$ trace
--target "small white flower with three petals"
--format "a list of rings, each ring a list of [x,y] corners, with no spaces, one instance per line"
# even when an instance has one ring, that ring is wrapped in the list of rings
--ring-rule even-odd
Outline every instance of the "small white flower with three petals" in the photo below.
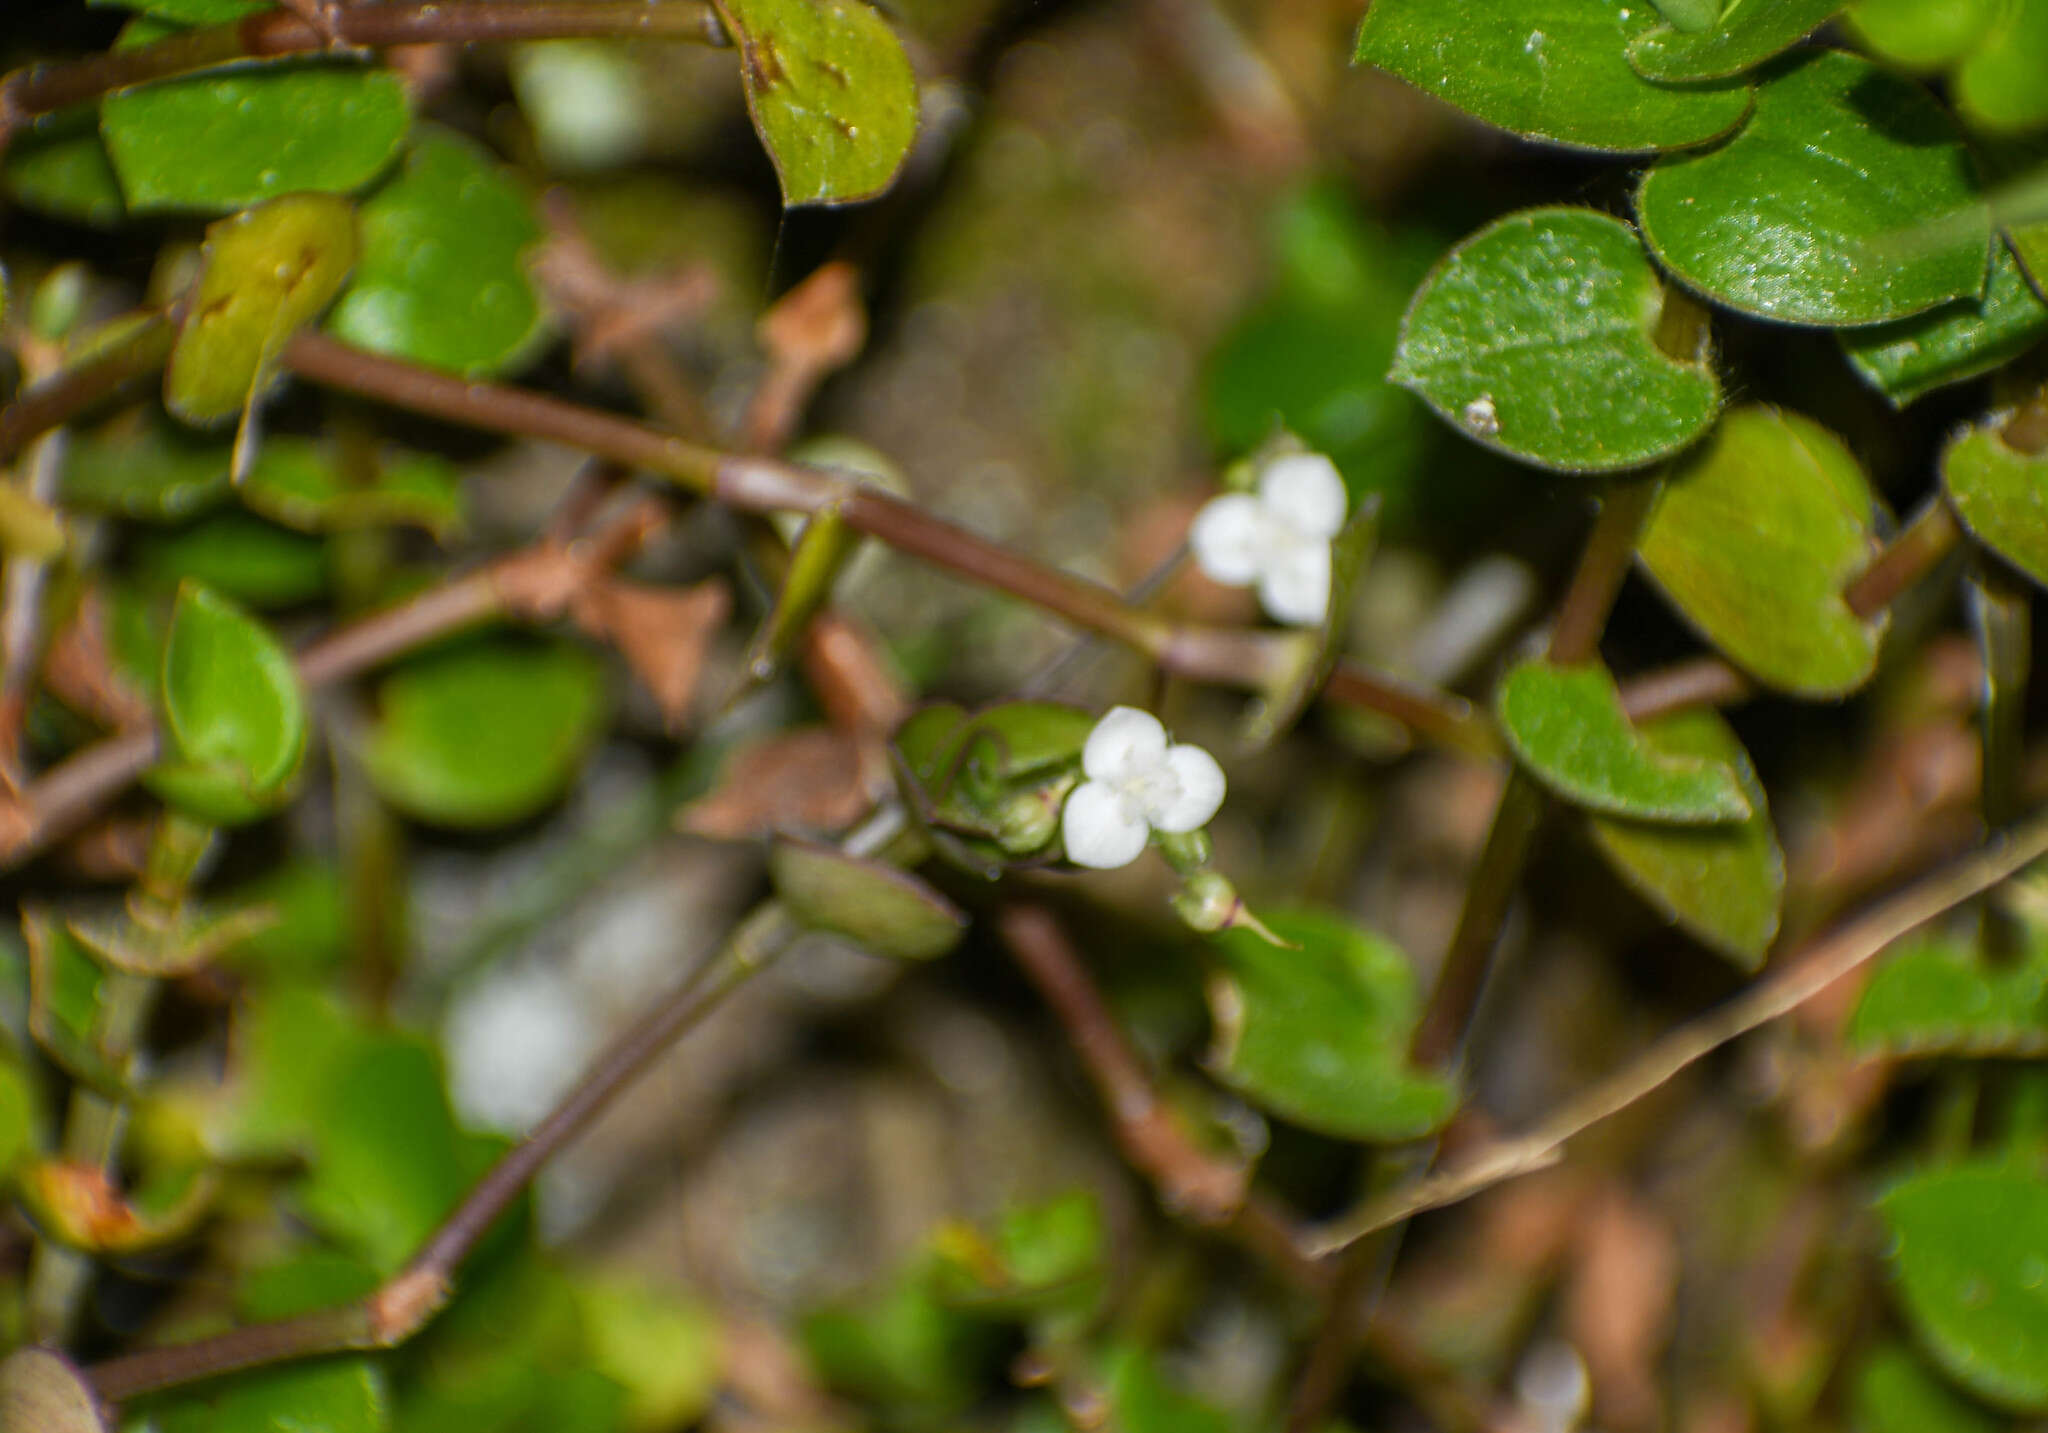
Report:
[[[1330,458],[1314,453],[1292,453],[1273,458],[1260,469],[1257,495],[1229,493],[1211,500],[1196,517],[1189,538],[1198,566],[1213,581],[1230,586],[1256,585],[1262,605],[1271,616],[1284,623],[1307,626],[1321,625],[1327,615],[1331,585],[1331,541],[1343,527],[1348,500],[1342,479]]]
[[[1100,869],[1121,868],[1141,855],[1153,830],[1175,834],[1193,831],[1205,825],[1221,806],[1226,780],[1218,763],[1206,750],[1187,744],[1171,744],[1159,719],[1140,709],[1118,706],[1106,713],[1088,737],[1081,757],[1087,779],[1068,796],[1062,815],[1062,833],[1067,856],[1074,864]]]

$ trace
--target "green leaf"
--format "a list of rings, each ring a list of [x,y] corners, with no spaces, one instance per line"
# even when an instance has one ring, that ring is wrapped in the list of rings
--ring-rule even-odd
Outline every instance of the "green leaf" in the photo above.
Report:
[[[1554,207],[1509,215],[1454,248],[1418,291],[1405,317],[1391,380],[1420,394],[1450,425],[1473,440],[1527,462],[1565,471],[1607,471],[1641,465],[1682,450],[1709,430],[1719,409],[1720,391],[1710,366],[1665,354],[1655,342],[1664,292],[1634,232],[1620,220],[1590,210]]]
[[[1980,1408],[1961,1397],[1927,1371],[1924,1365],[1906,1349],[1888,1343],[1868,1352],[1854,1375],[1851,1398],[1853,1433],[1998,1433],[2001,1425]]]
[[[305,751],[308,723],[303,696],[291,660],[263,625],[205,586],[188,582],[179,593],[165,642],[161,692],[170,759],[144,777],[155,792],[205,821],[233,825],[258,818],[288,799]]]
[[[1721,17],[1721,0],[1653,0],[1657,8],[1672,26],[1684,33],[1697,33],[1712,29]]]
[[[292,194],[245,210],[209,225],[201,254],[201,271],[186,301],[185,315],[166,370],[164,406],[178,418],[204,426],[234,418],[255,401],[268,381],[277,353],[294,332],[318,318],[340,290],[354,262],[356,247],[354,212],[347,202],[326,194]]]
[[[1077,778],[1081,751],[1098,718],[1094,713],[1060,703],[1026,701],[1001,704],[972,715],[953,703],[940,703],[919,710],[898,729],[892,748],[909,805],[927,825],[999,842],[989,864],[968,860],[969,865],[992,873],[1002,854],[1024,855],[1044,849],[1057,831],[1060,801]]]
[[[121,90],[107,97],[101,105],[101,133],[129,209],[223,212],[295,192],[348,193],[370,182],[395,158],[411,120],[404,83],[391,71],[322,59],[206,73]],[[127,34],[157,38],[170,30],[143,20]]]
[[[889,188],[908,154],[917,132],[919,97],[915,76],[893,31],[863,0],[715,0],[720,15],[737,44],[749,113],[778,173],[786,206],[851,203],[875,197]]]
[[[1872,492],[1856,459],[1835,436],[1803,416],[1754,405],[1729,412],[1708,442],[1675,465],[1638,547],[1643,568],[1700,633],[1758,681],[1777,690],[1813,698],[1839,697],[1861,686],[1873,669],[1885,618],[1859,620],[1840,596],[1843,588],[1876,554]]]
[[[1962,63],[1952,80],[1958,108],[1972,125],[1988,131],[2011,133],[2028,132],[2048,123],[2048,0],[2009,0],[2000,9],[1977,49]]]
[[[423,129],[408,154],[402,172],[363,203],[359,215],[361,250],[355,280],[336,306],[328,326],[337,337],[365,349],[470,375],[501,373],[532,355],[544,334],[544,313],[525,266],[525,253],[542,235],[527,199],[503,167],[473,143],[441,129]]]
[[[1132,1343],[1113,1349],[1105,1359],[1104,1380],[1111,1416],[1108,1424],[1120,1433],[1232,1433],[1236,1425],[1225,1413],[1169,1383],[1160,1371],[1153,1353]]]
[[[1975,537],[2038,582],[2048,586],[2048,454],[2025,454],[2007,444],[2001,433],[2002,419],[1967,429],[1950,442],[1940,461],[1943,481],[1954,510]]]
[[[1624,712],[1614,678],[1602,664],[1566,667],[1535,659],[1513,668],[1501,685],[1496,703],[1503,730],[1517,757],[1539,781],[1563,799],[1581,807],[1640,820],[1684,824],[1711,824],[1745,821],[1753,811],[1732,766],[1696,757],[1663,755],[1635,729]]]
[[[835,1305],[812,1312],[803,1319],[798,1333],[811,1363],[828,1384],[861,1399],[895,1408],[915,1408],[939,1413],[956,1412],[973,1400],[978,1382],[977,1368],[988,1349],[990,1329],[944,1305],[921,1270],[899,1275],[889,1287],[860,1305]]]
[[[111,1095],[121,1094],[125,1075],[102,1048],[104,972],[63,920],[40,908],[24,906],[21,925],[27,948],[28,972],[28,1033],[56,1066],[94,1090]]]
[[[0,1060],[0,1180],[9,1179],[23,1157],[35,1151],[41,1143],[41,1118],[37,1093],[26,1070],[12,1054]]]
[[[100,5],[113,4],[180,25],[205,25],[225,23],[271,7],[270,0],[88,0],[89,4]]]
[[[768,869],[778,896],[800,925],[841,935],[875,953],[899,959],[934,959],[955,947],[966,930],[967,916],[930,886],[908,872],[812,843],[786,839],[774,843]]]
[[[230,490],[231,444],[187,431],[167,420],[159,409],[135,409],[77,437],[69,444],[59,486],[59,498],[64,508],[118,515],[144,521],[179,522],[221,504]]]
[[[1936,69],[1955,63],[1975,50],[1995,19],[2002,0],[1862,0],[1849,8],[1847,17],[1853,34],[1879,58],[1911,68]]]
[[[1778,930],[1787,868],[1770,820],[1763,788],[1734,730],[1715,712],[1704,710],[1678,713],[1642,724],[1638,733],[1644,745],[1662,756],[1699,759],[1734,771],[1753,813],[1741,824],[1687,827],[1597,815],[1587,825],[1594,845],[1620,877],[1663,915],[1745,971],[1759,968]]]
[[[282,983],[253,990],[239,1005],[232,1032],[228,1088],[212,1123],[211,1142],[225,1153],[255,1158],[287,1154],[311,1155],[318,1145],[323,1094],[336,1072],[369,1037],[366,1028],[331,992],[311,986]]]
[[[1788,322],[1840,326],[1893,321],[1985,289],[1990,233],[1965,148],[1950,118],[1919,85],[1845,53],[1825,50],[1785,62],[1760,85],[1752,121],[1727,144],[1697,154],[1668,158],[1651,169],[1638,190],[1637,211],[1644,239],[1677,279],[1720,304],[1757,316]],[[1906,241],[1901,232],[1945,220],[1934,239]]]
[[[1896,1055],[1941,1055],[2038,1054],[2048,1050],[2048,941],[2032,936],[2018,959],[1994,964],[1975,943],[1933,931],[1898,945],[1884,957],[1861,995],[1846,1036],[1852,1045]]]
[[[308,439],[272,436],[265,439],[261,452],[239,489],[243,504],[272,521],[311,534],[390,526],[415,526],[440,539],[459,532],[464,520],[460,472],[451,464],[433,455],[405,453],[379,464],[369,487],[348,483],[323,445]]]
[[[125,218],[126,208],[118,181],[97,130],[88,122],[81,126],[59,122],[46,130],[27,131],[12,139],[0,169],[0,188],[16,204],[63,218],[102,228],[116,227]]]
[[[107,1433],[108,1425],[85,1377],[68,1359],[49,1349],[23,1345],[0,1360],[0,1427],[25,1433]]]
[[[162,1405],[152,1423],[163,1433],[300,1433],[380,1433],[388,1427],[383,1376],[369,1358],[355,1357],[246,1372],[208,1384],[206,1391]]]
[[[1686,82],[1724,78],[1745,72],[1797,44],[1842,8],[1846,0],[1740,0],[1714,26],[1689,32],[1677,26],[1650,31],[1630,43],[1629,61],[1644,77],[1665,82]]]
[[[1099,1203],[1090,1191],[1078,1190],[1049,1201],[1006,1210],[991,1236],[963,1222],[942,1226],[933,1241],[937,1264],[934,1275],[940,1297],[949,1305],[990,1317],[1086,1319],[1101,1301],[1106,1270],[1107,1233]]]
[[[1409,1068],[1405,1050],[1420,1006],[1414,973],[1404,953],[1382,938],[1331,914],[1302,907],[1264,912],[1265,923],[1293,948],[1275,946],[1250,930],[1226,930],[1210,939],[1221,966],[1208,987],[1216,1040],[1208,1062],[1219,1080],[1286,1120],[1337,1138],[1381,1141],[1417,1138],[1439,1128],[1456,1109],[1457,1092],[1444,1078]]]
[[[2023,1165],[1979,1164],[1938,1169],[1899,1180],[1878,1200],[1877,1207],[1890,1230],[1898,1294],[1907,1318],[1938,1365],[1962,1386],[1994,1404],[2030,1413],[2048,1407],[2048,1178]]]
[[[275,919],[241,939],[223,955],[223,963],[248,976],[320,975],[343,963],[348,956],[347,919],[341,873],[333,866],[303,857],[290,859],[262,875],[234,887],[230,898],[237,908],[269,911]]]
[[[1840,332],[1838,338],[1854,369],[1897,408],[1937,388],[1976,377],[2000,367],[2034,347],[2048,332],[2048,306],[2036,295],[2011,250],[2002,241],[1994,246],[1990,279],[1983,297],[1962,299],[1896,323]]]
[[[184,527],[145,534],[136,546],[136,564],[146,580],[172,587],[187,579],[201,583],[233,601],[264,611],[299,605],[323,595],[329,582],[329,552],[324,542],[275,525],[244,512],[230,510],[207,515]]]
[[[603,667],[593,655],[569,643],[476,637],[412,659],[383,679],[378,692],[378,718],[364,752],[366,771],[379,793],[401,810],[422,820],[457,827],[489,827],[524,819],[553,802],[574,779],[608,719]]]
[[[719,1323],[710,1307],[671,1288],[638,1278],[613,1276],[579,1282],[574,1291],[593,1368],[627,1390],[626,1425],[637,1430],[672,1429],[694,1425],[709,1409],[724,1377]]]
[[[1435,0],[1374,0],[1360,30],[1356,59],[1378,65],[1423,90],[1489,123],[1528,137],[1594,150],[1636,152],[1696,145],[1728,132],[1741,122],[1751,103],[1746,85],[1729,84],[1679,88],[1656,85],[1635,72],[1626,59],[1629,43],[1659,26],[1656,9],[1637,0],[1470,0],[1451,8]]]

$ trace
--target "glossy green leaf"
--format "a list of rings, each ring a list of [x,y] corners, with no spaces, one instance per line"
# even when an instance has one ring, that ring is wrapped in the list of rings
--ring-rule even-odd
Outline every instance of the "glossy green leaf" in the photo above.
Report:
[[[347,193],[374,180],[396,156],[411,120],[404,83],[392,71],[321,59],[199,74],[117,91],[101,104],[101,133],[129,209],[223,212],[299,191]],[[146,20],[130,28],[124,39],[170,33],[168,28]]]
[[[1950,442],[1941,459],[1941,473],[1952,507],[1973,535],[2039,583],[2048,584],[2048,454],[2025,454],[2010,446],[2001,435],[2001,419],[1965,430]]]
[[[1564,667],[1536,659],[1518,665],[1503,680],[1496,703],[1502,729],[1516,755],[1531,774],[1562,799],[1588,809],[1642,820],[1686,824],[1714,824],[1746,820],[1753,812],[1732,766],[1697,757],[1663,755],[1635,729],[1624,712],[1615,679],[1602,664]]]
[[[118,181],[98,132],[88,123],[81,125],[59,124],[12,138],[0,169],[0,188],[14,204],[105,229],[116,226],[125,218],[126,208]]]
[[[229,599],[257,610],[273,610],[301,604],[321,596],[328,589],[330,552],[322,541],[275,525],[247,513],[230,510],[210,514],[180,528],[150,532],[137,545],[136,566],[145,579],[172,588],[185,579],[201,583]]]
[[[1591,840],[1614,871],[1656,909],[1694,937],[1744,970],[1759,969],[1779,927],[1787,867],[1768,813],[1765,792],[1738,738],[1719,714],[1705,710],[1673,714],[1641,725],[1641,742],[1665,758],[1692,758],[1734,771],[1753,814],[1733,825],[1683,826],[1595,815],[1587,823]]]
[[[1749,110],[1750,96],[1740,83],[1678,88],[1654,85],[1627,63],[1628,44],[1659,26],[1660,16],[1647,0],[1476,0],[1450,8],[1434,0],[1374,0],[1360,29],[1356,59],[1378,65],[1423,90],[1487,122],[1528,137],[1594,150],[1638,152],[1701,144],[1734,128]]]
[[[1420,394],[1451,426],[1474,440],[1525,461],[1564,471],[1605,471],[1642,465],[1685,448],[1712,427],[1721,400],[1711,367],[1667,355],[1655,342],[1664,291],[1634,232],[1621,221],[1589,209],[1553,208],[1528,211],[1497,221],[1456,247],[1418,290],[1404,320],[1391,380]]]
[[[2048,125],[2048,0],[2008,0],[1999,9],[1974,52],[1957,68],[1952,84],[1956,102],[1964,117],[1975,127],[1994,132],[2023,133]]]
[[[1724,78],[1748,71],[1797,44],[1842,8],[1846,0],[1737,0],[1714,25],[1689,32],[1675,25],[1645,33],[1630,44],[1629,61],[1644,76],[1661,82],[1686,82]]]
[[[2038,1170],[2018,1164],[1977,1164],[1938,1169],[1899,1180],[1876,1203],[1892,1237],[1891,1255],[1901,1306],[1920,1339],[1940,1367],[1965,1388],[1995,1404],[2027,1412],[2048,1408],[2048,1182]]]
[[[25,1346],[14,1349],[0,1364],[0,1428],[23,1433],[106,1433],[109,1427],[84,1375],[64,1356],[47,1348]]]
[[[68,446],[58,489],[64,507],[157,522],[180,522],[221,504],[230,492],[231,444],[179,428],[154,408],[131,411],[76,437]]]
[[[289,194],[215,222],[208,228],[202,249],[200,274],[188,296],[183,321],[165,373],[165,406],[186,422],[207,425],[235,418],[261,394],[281,346],[300,328],[313,322],[338,294],[356,258],[355,215],[347,202],[329,194]]]
[[[1879,58],[1911,68],[1932,69],[1952,64],[1974,51],[1992,25],[2003,0],[1860,0],[1848,9],[1849,27],[1858,39]]]
[[[875,197],[892,185],[918,131],[919,95],[915,77],[897,37],[880,15],[862,0],[714,0],[737,45],[749,112],[778,173],[786,205],[849,203]]]
[[[472,375],[502,372],[532,355],[544,332],[544,313],[526,269],[526,252],[542,234],[528,201],[506,170],[472,142],[442,130],[425,130],[417,137],[401,172],[362,204],[359,214],[361,249],[355,280],[336,306],[328,325],[336,337],[372,351]]]
[[[1851,1397],[1851,1427],[1854,1433],[1998,1433],[2001,1425],[1981,1408],[1962,1397],[1926,1369],[1919,1359],[1902,1347],[1887,1344],[1867,1353],[1854,1375]]]
[[[1222,1082],[1286,1120],[1333,1137],[1362,1140],[1399,1140],[1419,1137],[1441,1126],[1456,1108],[1456,1089],[1443,1078],[1408,1067],[1406,1050],[1419,1005],[1415,975],[1405,955],[1391,943],[1332,914],[1300,907],[1262,913],[1274,933],[1297,948],[1276,946],[1249,930],[1228,930],[1210,938],[1220,966],[1208,989],[1216,1039],[1208,1064]]]
[[[1875,556],[1874,497],[1856,459],[1832,433],[1796,414],[1756,405],[1729,412],[1708,442],[1675,465],[1638,547],[1644,569],[1692,625],[1735,663],[1768,687],[1818,699],[1843,695],[1861,685],[1873,670],[1884,619],[1858,620],[1841,596],[1842,588]]]
[[[1964,145],[1952,121],[1919,85],[1843,52],[1824,51],[1785,62],[1764,78],[1751,121],[1727,144],[1696,154],[1668,158],[1651,169],[1638,190],[1637,213],[1644,237],[1665,267],[1687,286],[1730,308],[1779,321],[1838,326],[1890,322],[1984,290],[1991,234]],[[1903,231],[1943,222],[1934,238],[1907,241]]]
[[[144,778],[157,793],[201,819],[218,824],[242,823],[268,813],[289,797],[305,751],[308,724],[303,695],[290,659],[265,627],[235,605],[200,584],[188,583],[180,591],[165,641],[161,693],[170,750],[167,761]]]
[[[207,1384],[204,1390],[163,1405],[152,1421],[164,1433],[377,1433],[389,1427],[383,1376],[369,1358],[353,1357],[246,1372]]]
[[[1851,1044],[1896,1055],[1940,1055],[2037,1054],[2048,1050],[2048,942],[2033,937],[2017,958],[1993,963],[1975,943],[1940,933],[1928,933],[1888,951],[1864,989],[1847,1032]]]
[[[409,660],[379,683],[377,720],[364,752],[367,773],[380,794],[399,809],[422,820],[458,827],[487,827],[520,820],[548,806],[573,781],[608,718],[603,668],[594,656],[571,644],[481,637]]]
[[[908,872],[812,843],[786,839],[778,841],[770,853],[769,872],[778,896],[799,924],[844,936],[875,953],[901,959],[922,960],[944,955],[960,941],[968,918],[929,885]]]
[[[1935,389],[1990,372],[2033,348],[2048,332],[2048,308],[2035,293],[2012,252],[2003,242],[1994,246],[1990,281],[1982,298],[1965,298],[1896,323],[1844,331],[1837,336],[1854,369],[1897,408]]]
[[[313,440],[275,436],[265,439],[261,453],[240,486],[243,504],[277,523],[311,534],[387,526],[415,526],[441,539],[460,530],[464,519],[459,470],[436,456],[412,453],[396,455],[378,466],[371,486],[354,486],[346,480],[323,445]]]

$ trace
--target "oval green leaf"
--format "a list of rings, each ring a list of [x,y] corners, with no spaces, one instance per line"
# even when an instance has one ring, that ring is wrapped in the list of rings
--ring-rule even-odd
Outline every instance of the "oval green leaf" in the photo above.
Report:
[[[1680,280],[1718,303],[1756,316],[1794,323],[1842,326],[1895,321],[1985,289],[1990,231],[1964,145],[1950,118],[1919,85],[1848,54],[1829,51],[1787,61],[1760,84],[1751,122],[1726,144],[1702,153],[1668,158],[1651,169],[1639,188],[1636,208],[1644,237],[1664,265]],[[1904,231],[1946,220],[1925,239],[1902,237]]]
[[[354,211],[346,201],[328,194],[290,194],[210,224],[202,250],[200,274],[187,298],[184,317],[166,369],[165,407],[186,422],[204,425],[235,418],[260,394],[279,350],[294,332],[315,320],[340,291],[356,258]]]
[[[130,209],[223,212],[295,192],[348,193],[374,180],[397,155],[411,120],[404,84],[390,71],[322,60],[202,74],[155,83],[111,94],[101,106],[101,135]],[[145,20],[146,32],[153,38],[170,31]]]
[[[1903,943],[1885,955],[1861,995],[1846,1035],[1851,1045],[1895,1055],[2036,1055],[2048,1049],[2048,942],[2031,938],[2019,959],[1993,964],[1976,943],[1937,932]]]
[[[1288,946],[1276,946],[1250,930],[1227,930],[1210,938],[1220,966],[1208,984],[1216,1040],[1208,1061],[1217,1078],[1260,1106],[1302,1127],[1347,1140],[1399,1140],[1420,1137],[1440,1127],[1456,1109],[1457,1093],[1450,1081],[1408,1065],[1406,1050],[1420,1003],[1409,959],[1396,946],[1331,913],[1300,908],[1264,912],[1265,921]]]
[[[125,218],[126,210],[120,187],[103,143],[88,119],[82,127],[65,122],[14,137],[0,166],[0,187],[15,204],[100,228],[113,228]]]
[[[1497,711],[1511,748],[1531,774],[1562,799],[1586,809],[1651,821],[1696,825],[1744,821],[1753,811],[1732,766],[1689,755],[1665,755],[1647,741],[1627,719],[1614,678],[1603,665],[1561,666],[1538,660],[1521,663],[1506,676],[1498,694]]]
[[[1848,8],[1849,29],[1862,44],[1881,59],[1913,69],[1930,70],[1953,64],[1973,52],[1987,33],[2003,0],[1862,0]]]
[[[128,412],[76,438],[68,446],[59,486],[60,503],[67,509],[104,513],[151,522],[180,522],[220,505],[231,489],[232,445],[182,428],[153,406]]]
[[[1885,619],[1859,620],[1843,600],[1842,589],[1875,555],[1874,498],[1862,469],[1839,439],[1805,417],[1761,406],[1730,411],[1707,443],[1675,465],[1638,547],[1644,569],[1699,633],[1762,684],[1811,699],[1843,696],[1861,685],[1873,670]]]
[[[947,953],[960,941],[968,923],[965,915],[930,886],[908,872],[813,843],[785,839],[777,842],[770,854],[769,873],[779,898],[801,925],[840,935],[879,955],[908,960],[928,960]]]
[[[379,792],[398,809],[425,821],[456,827],[487,827],[524,819],[552,803],[573,780],[605,723],[607,707],[603,667],[593,655],[574,645],[503,638],[476,638],[412,659],[384,679],[378,691],[378,719],[363,754],[368,775]]]
[[[264,626],[228,600],[200,584],[188,582],[180,589],[164,644],[161,699],[171,759],[145,777],[153,790],[201,819],[220,825],[255,820],[288,799],[305,751],[308,723],[302,691],[289,657]]]
[[[2027,1412],[2048,1408],[2048,1182],[2038,1170],[2020,1165],[1978,1164],[1939,1169],[1900,1180],[1876,1204],[1893,1237],[1892,1259],[1900,1301],[1909,1321],[1938,1365],[1966,1389],[1998,1405]]]
[[[2048,332],[2048,308],[2035,293],[2012,251],[2002,242],[1995,245],[1989,282],[1983,297],[1962,299],[1896,323],[1843,331],[1837,337],[1858,375],[1899,408],[1932,390],[1988,373],[2032,349]]]
[[[749,114],[776,168],[786,206],[845,204],[875,197],[888,189],[907,157],[918,127],[919,97],[915,77],[898,39],[880,15],[861,0],[715,0],[720,15],[737,44]]]
[[[1951,442],[1941,458],[1942,477],[1952,506],[1972,534],[2038,583],[2048,586],[2048,454],[2026,454],[2008,445],[2000,433],[2001,422],[1995,421],[1965,431]]]
[[[1356,59],[1374,64],[1467,113],[1514,133],[1580,148],[1639,153],[1704,143],[1734,128],[1749,110],[1749,93],[1741,83],[1680,88],[1656,85],[1640,76],[1627,61],[1628,44],[1659,26],[1655,7],[1639,0],[1470,0],[1452,7],[1437,0],[1374,0],[1360,29]]]
[[[1851,1402],[1855,1433],[2001,1433],[2002,1425],[1981,1408],[1961,1396],[1933,1374],[1912,1353],[1896,1345],[1884,1345],[1868,1354],[1855,1374]]]
[[[1674,714],[1642,725],[1640,741],[1663,758],[1691,758],[1733,770],[1752,813],[1740,823],[1711,826],[1684,826],[1595,815],[1589,820],[1589,837],[1613,870],[1659,912],[1702,943],[1747,972],[1760,968],[1779,927],[1787,867],[1770,819],[1763,788],[1736,734],[1717,713],[1704,710]]]
[[[544,312],[525,266],[525,253],[542,235],[527,199],[504,169],[471,142],[439,129],[420,133],[400,174],[369,198],[360,210],[361,252],[355,279],[330,316],[329,330],[349,343],[377,352],[471,375],[502,372],[531,354],[544,333]]]
[[[1629,61],[1645,77],[1664,82],[1689,82],[1724,78],[1746,72],[1797,44],[1842,8],[1846,0],[1738,0],[1714,25],[1690,32],[1677,26],[1652,30],[1630,44]]]
[[[163,1405],[150,1425],[164,1433],[307,1433],[384,1433],[389,1425],[382,1374],[369,1358],[359,1356],[288,1367],[254,1370],[218,1382],[204,1391]]]
[[[324,445],[309,439],[273,436],[265,439],[263,449],[239,488],[244,505],[274,522],[307,533],[323,533],[389,526],[414,526],[440,539],[460,530],[464,519],[460,474],[454,466],[436,456],[416,453],[397,454],[378,464],[372,484],[360,487],[345,481]]]
[[[1565,471],[1606,471],[1637,466],[1680,451],[1710,429],[1720,405],[1719,387],[1709,366],[1664,354],[1655,340],[1664,292],[1633,230],[1620,220],[1586,209],[1551,208],[1511,215],[1483,229],[1453,250],[1418,290],[1403,322],[1391,380],[1418,393],[1461,434],[1527,462]]]
[[[321,540],[275,525],[249,513],[229,509],[211,514],[179,529],[150,531],[139,536],[135,552],[136,569],[145,582],[171,589],[189,579],[227,598],[256,610],[271,611],[309,602],[328,590],[330,550]]]

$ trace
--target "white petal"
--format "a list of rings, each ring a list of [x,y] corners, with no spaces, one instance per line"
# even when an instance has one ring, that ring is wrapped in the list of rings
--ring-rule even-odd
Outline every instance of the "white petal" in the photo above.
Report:
[[[1096,781],[1117,780],[1124,777],[1134,769],[1141,770],[1158,765],[1164,758],[1168,742],[1165,731],[1159,720],[1147,711],[1119,705],[1106,713],[1093,729],[1084,746],[1082,760],[1085,775]]]
[[[1267,535],[1268,517],[1259,500],[1244,494],[1227,494],[1210,500],[1197,515],[1188,538],[1198,566],[1212,580],[1228,586],[1247,586],[1257,578],[1268,543]]]
[[[1293,625],[1320,626],[1327,614],[1331,583],[1330,544],[1324,539],[1311,539],[1288,547],[1268,564],[1259,581],[1258,591],[1263,607],[1276,620]]]
[[[1099,869],[1116,869],[1131,863],[1145,849],[1150,831],[1144,821],[1127,815],[1121,797],[1104,783],[1092,781],[1084,783],[1068,795],[1062,815],[1062,834],[1067,857],[1074,864]]]
[[[1167,753],[1166,762],[1178,779],[1179,793],[1170,803],[1147,813],[1151,825],[1158,830],[1171,833],[1189,832],[1207,824],[1220,807],[1225,793],[1225,776],[1215,758],[1203,748],[1184,744],[1173,746]]]
[[[1281,456],[1264,465],[1259,481],[1259,499],[1265,510],[1305,536],[1334,537],[1342,529],[1348,501],[1343,479],[1330,459],[1320,454],[1306,453]]]

